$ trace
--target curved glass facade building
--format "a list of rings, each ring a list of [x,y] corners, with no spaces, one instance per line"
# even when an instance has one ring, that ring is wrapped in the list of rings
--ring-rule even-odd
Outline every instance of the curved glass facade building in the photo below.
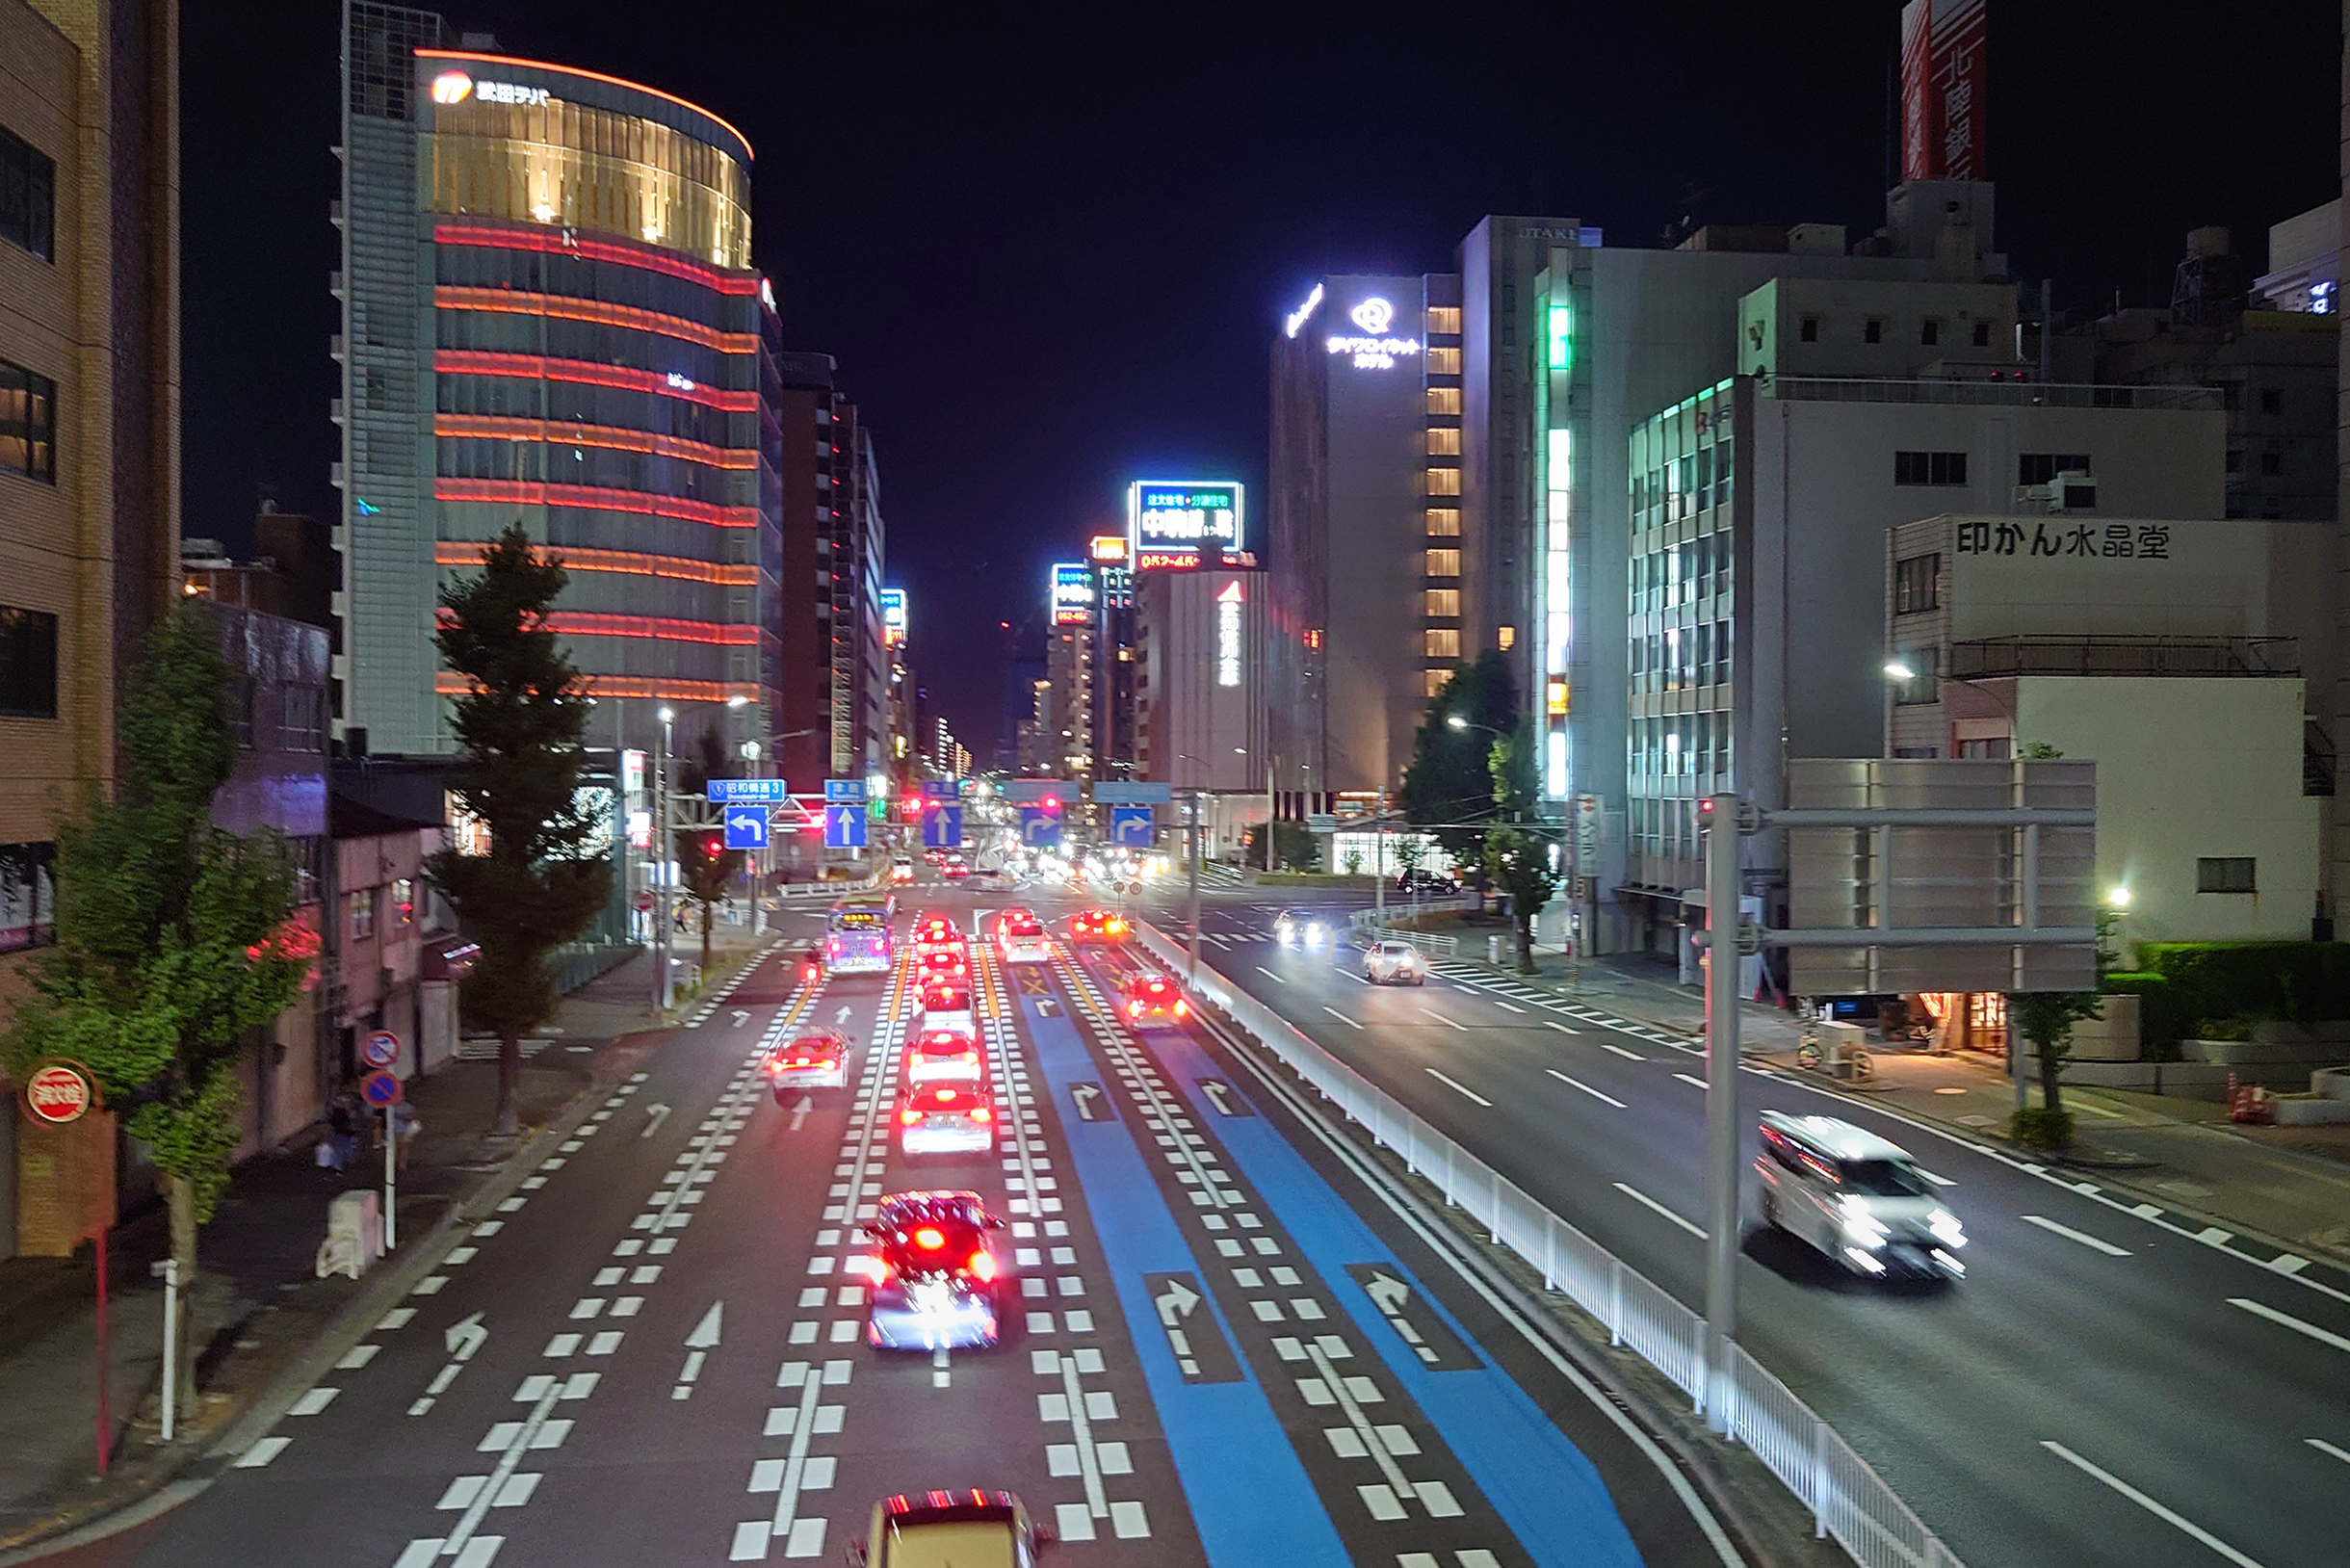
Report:
[[[749,145],[725,120],[660,91],[572,67],[441,46],[446,31],[432,13],[355,2],[347,8],[343,299],[343,431],[341,720],[379,753],[450,751],[446,700],[462,681],[440,667],[431,639],[438,588],[479,562],[482,545],[516,520],[563,558],[572,575],[554,620],[599,699],[589,744],[643,746],[655,737],[655,708],[672,706],[681,744],[713,722],[730,743],[765,737],[779,681],[780,434],[761,397],[779,343],[770,293],[750,266]]]

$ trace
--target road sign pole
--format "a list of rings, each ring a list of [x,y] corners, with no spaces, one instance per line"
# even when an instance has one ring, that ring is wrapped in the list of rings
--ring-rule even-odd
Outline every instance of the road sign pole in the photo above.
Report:
[[[179,1290],[181,1282],[176,1258],[168,1258],[152,1265],[152,1272],[165,1283],[164,1334],[162,1363],[161,1418],[160,1440],[168,1445],[174,1439],[178,1387],[177,1361],[179,1343]]]
[[[1199,792],[1194,788],[1189,797],[1189,820],[1188,864],[1188,980],[1195,985],[1199,957],[1200,936],[1199,873],[1200,835],[1199,830]]]
[[[1730,1347],[1735,1341],[1736,1321],[1736,1280],[1740,1209],[1736,1090],[1739,1048],[1739,798],[1723,794],[1708,800],[1710,823],[1706,832],[1707,955],[1705,1012],[1707,1030],[1708,1238],[1705,1412],[1710,1429],[1724,1434],[1729,1428]]]
[[[393,1107],[387,1106],[382,1110],[384,1153],[382,1232],[382,1243],[385,1254],[391,1253],[396,1244],[396,1208],[397,1175],[396,1153],[398,1137],[393,1116]]]
[[[111,1425],[109,1394],[111,1379],[108,1322],[108,1230],[102,1225],[95,1234],[95,1337],[97,1386],[96,1410],[97,1470],[102,1479],[109,1474],[111,1462]]]

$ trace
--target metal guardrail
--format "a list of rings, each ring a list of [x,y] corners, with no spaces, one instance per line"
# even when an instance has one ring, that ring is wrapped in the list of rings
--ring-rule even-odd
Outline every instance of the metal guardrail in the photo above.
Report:
[[[1202,1000],[1214,1005],[1405,1163],[1542,1274],[1546,1288],[1565,1295],[1607,1329],[1611,1345],[1629,1346],[1691,1398],[1694,1412],[1706,1412],[1705,1320],[1328,1053],[1263,1003],[1232,983],[1203,959],[1193,983]],[[1729,1403],[1728,1427],[1812,1512],[1818,1534],[1833,1538],[1864,1568],[1964,1568],[1959,1560],[1843,1440],[1742,1347],[1732,1346],[1732,1375],[1721,1396]],[[1179,946],[1147,923],[1139,929],[1143,945],[1174,975],[1183,975],[1188,958]]]
[[[1384,912],[1389,918],[1384,926],[1378,920],[1382,911],[1375,907],[1354,911],[1349,917],[1348,927],[1367,940],[1385,939],[1406,940],[1435,956],[1457,957],[1461,950],[1461,941],[1453,936],[1426,932],[1395,924],[1395,917],[1402,906],[1390,904]],[[1418,907],[1423,911],[1474,906],[1475,895],[1465,895],[1449,900],[1423,901]]]

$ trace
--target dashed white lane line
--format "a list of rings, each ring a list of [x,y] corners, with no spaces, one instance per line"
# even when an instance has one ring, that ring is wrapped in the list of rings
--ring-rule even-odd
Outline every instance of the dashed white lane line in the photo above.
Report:
[[[1441,1071],[1433,1067],[1426,1067],[1425,1071],[1440,1082],[1480,1106],[1490,1108],[1493,1103]]]
[[[1290,982],[1281,975],[1263,966],[1256,966],[1259,972],[1276,982],[1286,985]]]
[[[1361,1031],[1365,1027],[1350,1017],[1325,1005],[1321,1009],[1330,1016],[1350,1027]]]
[[[1563,1024],[1551,1020],[1543,1020],[1543,1025],[1556,1032],[1573,1035],[1579,1035],[1580,1032]]]
[[[290,1444],[291,1438],[280,1435],[272,1435],[259,1440],[246,1450],[234,1461],[233,1468],[258,1468],[268,1465]]]
[[[1606,1041],[1601,1041],[1602,1048],[1625,1058],[1636,1061],[1644,1061],[1648,1059],[1640,1054]]]
[[[1590,1085],[1554,1069],[1545,1068],[1546,1073],[1578,1089],[1617,1109],[1625,1109],[1625,1103]]]
[[[1418,1009],[1426,1017],[1437,1023],[1463,1032],[1468,1032],[1465,1026],[1432,1009],[1423,1007]]]
[[[2346,1463],[2350,1463],[2350,1450],[2321,1439],[2315,1438],[2309,1438],[2304,1441],[2310,1446],[2319,1450]]]
[[[2114,1244],[2095,1236],[2040,1215],[2029,1214],[2019,1216],[2025,1222],[2111,1257],[2127,1257],[2131,1255],[2130,1250]]]
[[[2043,1439],[2042,1447],[2205,1546],[2238,1568],[2262,1568],[2261,1564],[2128,1483],[2057,1442]]]
[[[1705,1090],[1709,1086],[1705,1080],[1686,1073],[1675,1072],[1672,1076],[1682,1082]]]
[[[2350,1339],[2253,1299],[2231,1296],[2229,1304],[2343,1351],[2350,1351]]]
[[[1487,1000],[1492,1005],[1513,1013],[1522,1015],[1526,1014],[1526,1009],[1494,997],[1489,996]]]
[[[329,1406],[339,1394],[339,1389],[334,1387],[314,1387],[303,1394],[289,1407],[288,1414],[295,1416],[307,1416],[319,1414]]]
[[[1707,1236],[1705,1229],[1689,1220],[1668,1207],[1628,1184],[1619,1181],[1612,1184],[1616,1189],[1678,1226],[1692,1236],[1702,1240]]]

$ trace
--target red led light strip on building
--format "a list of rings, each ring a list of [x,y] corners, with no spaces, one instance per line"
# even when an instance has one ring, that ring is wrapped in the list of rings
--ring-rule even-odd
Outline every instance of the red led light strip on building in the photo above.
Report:
[[[760,570],[753,564],[727,564],[643,553],[555,546],[548,553],[560,559],[566,570],[619,573],[732,586],[756,586]],[[486,544],[461,541],[439,541],[434,545],[435,564],[469,567],[482,565]]]
[[[750,507],[722,507],[693,500],[602,487],[516,481],[439,479],[434,482],[434,498],[439,501],[558,506],[662,516],[729,528],[755,528],[761,524],[758,510]]]
[[[698,264],[671,252],[619,242],[576,236],[569,239],[540,229],[483,227],[443,223],[435,226],[433,237],[437,244],[530,250],[542,253],[577,255],[599,261],[648,270],[690,280],[727,295],[748,297],[757,294],[758,282],[754,274],[723,271]]]
[[[724,702],[739,694],[751,702],[763,699],[760,688],[752,684],[668,680],[645,677],[589,676],[587,680],[589,694],[596,697],[641,698],[677,701]],[[437,695],[464,695],[472,692],[472,685],[463,674],[445,670],[435,673],[434,689]]]
[[[539,379],[636,390],[680,399],[727,411],[749,412],[758,409],[757,392],[724,390],[695,383],[680,384],[660,374],[585,361],[484,351],[439,350],[434,353],[434,371],[443,374],[466,374]]]
[[[756,645],[760,629],[753,625],[710,623],[672,618],[588,612],[554,612],[544,618],[549,629],[567,636],[632,638],[727,645]]]
[[[528,291],[443,284],[434,288],[435,308],[549,317],[608,325],[672,337],[721,353],[755,353],[760,344],[756,334],[726,333],[671,314],[617,304]]]
[[[757,466],[758,454],[750,449],[722,448],[699,442],[621,428],[557,423],[519,417],[451,415],[435,415],[435,435],[543,442],[659,455],[726,470],[752,470]]]

